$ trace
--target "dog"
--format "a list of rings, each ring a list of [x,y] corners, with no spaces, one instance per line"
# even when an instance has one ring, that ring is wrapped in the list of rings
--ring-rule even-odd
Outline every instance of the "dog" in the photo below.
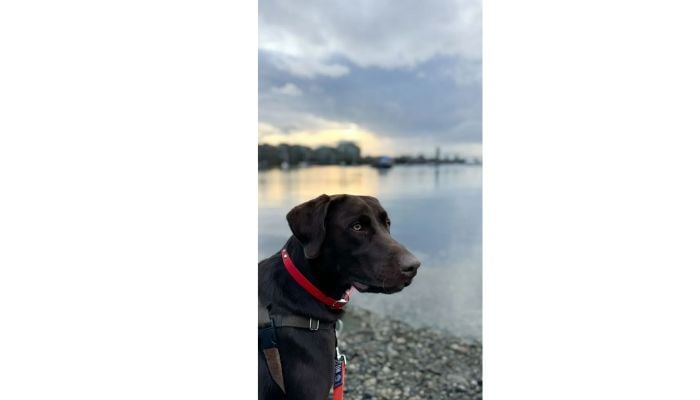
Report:
[[[347,301],[351,290],[389,294],[400,291],[412,283],[421,262],[400,243],[390,236],[390,217],[375,197],[343,194],[323,195],[292,208],[286,216],[292,235],[281,250],[270,257],[259,262],[258,281],[259,322],[258,399],[326,400],[333,384],[337,356],[336,349],[335,322],[343,316],[342,308]]]

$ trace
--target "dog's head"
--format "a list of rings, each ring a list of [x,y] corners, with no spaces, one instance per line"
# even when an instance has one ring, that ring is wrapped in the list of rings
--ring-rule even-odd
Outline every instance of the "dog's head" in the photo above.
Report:
[[[376,198],[368,196],[340,195],[329,196],[325,194],[295,207],[287,214],[287,220],[294,235],[303,245],[306,258],[313,259],[321,257],[328,260],[333,260],[333,266],[344,284],[350,284],[360,291],[388,293],[398,292],[410,284],[420,265],[420,261],[401,244],[391,237],[389,216]]]

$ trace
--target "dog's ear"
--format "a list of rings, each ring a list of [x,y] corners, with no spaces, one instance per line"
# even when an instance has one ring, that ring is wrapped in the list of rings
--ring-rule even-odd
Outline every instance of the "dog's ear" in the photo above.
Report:
[[[325,219],[330,201],[330,197],[324,193],[323,195],[294,207],[287,215],[286,217],[293,234],[303,245],[305,257],[311,259],[318,257],[325,238]]]

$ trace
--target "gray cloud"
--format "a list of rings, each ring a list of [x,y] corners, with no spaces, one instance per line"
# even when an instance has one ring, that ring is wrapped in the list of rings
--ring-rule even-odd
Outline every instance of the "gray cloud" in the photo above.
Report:
[[[259,120],[283,131],[307,129],[322,119],[355,123],[385,137],[410,139],[431,136],[443,142],[481,142],[481,5],[479,1],[409,1],[395,2],[369,0],[351,1],[317,1],[295,2],[266,0],[259,4]]]
[[[283,85],[278,87],[274,87],[270,90],[274,93],[290,96],[299,96],[303,93],[302,92],[297,86],[292,83],[287,83]]]
[[[436,56],[455,56],[471,59],[481,59],[481,1],[454,0],[435,2],[422,0],[382,1],[375,0],[335,1],[321,0],[298,2],[278,0],[260,2],[259,11],[259,49],[283,55],[283,65],[294,60],[297,64],[308,63],[313,70],[333,56],[341,56],[360,67],[381,67],[386,68],[413,67]]]

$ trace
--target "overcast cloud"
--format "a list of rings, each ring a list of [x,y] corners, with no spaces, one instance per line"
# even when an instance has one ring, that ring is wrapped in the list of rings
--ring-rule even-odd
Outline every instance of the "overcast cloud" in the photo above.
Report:
[[[465,153],[480,149],[481,135],[481,3],[477,1],[311,1],[297,2],[265,0],[259,3],[259,134],[262,141],[271,135],[288,136],[291,142],[303,132],[306,138],[330,130],[361,131],[381,139],[382,147],[374,150],[395,154],[404,151],[431,150],[423,147],[438,145]]]

